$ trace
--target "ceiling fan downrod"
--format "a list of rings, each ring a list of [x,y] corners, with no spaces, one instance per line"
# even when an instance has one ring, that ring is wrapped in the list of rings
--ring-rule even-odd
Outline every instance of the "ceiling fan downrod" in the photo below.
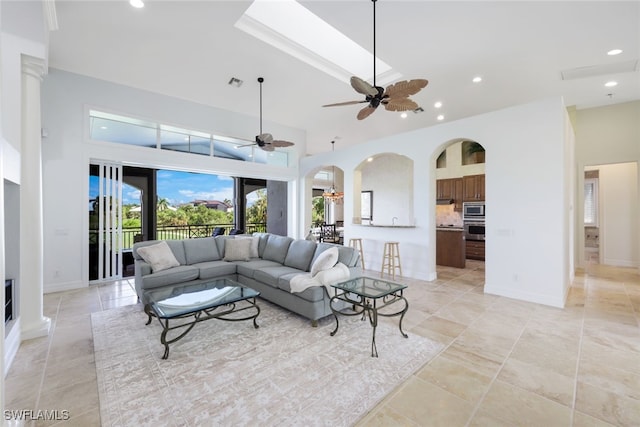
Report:
[[[373,86],[376,87],[376,1],[378,0],[372,0],[373,4]]]
[[[260,77],[257,79],[260,84],[260,97],[259,95],[260,103],[260,107],[259,111],[260,117],[260,133],[258,134],[262,135],[263,131],[262,133],[262,84],[264,80],[264,78],[262,77]]]

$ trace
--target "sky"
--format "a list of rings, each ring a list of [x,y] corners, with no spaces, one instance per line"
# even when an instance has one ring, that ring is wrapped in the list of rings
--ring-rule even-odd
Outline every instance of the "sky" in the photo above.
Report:
[[[234,182],[232,177],[206,174],[164,170],[158,170],[157,175],[157,190],[159,199],[166,198],[170,206],[176,206],[196,200],[218,200],[222,201],[226,199],[233,200],[234,188]],[[126,184],[123,187],[123,204],[140,204],[140,190]],[[98,193],[98,177],[90,176],[90,198],[96,197]],[[250,197],[247,203],[251,203]]]

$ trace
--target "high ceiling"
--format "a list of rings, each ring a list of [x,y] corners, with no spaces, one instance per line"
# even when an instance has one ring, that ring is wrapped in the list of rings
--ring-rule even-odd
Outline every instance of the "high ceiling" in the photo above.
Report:
[[[265,123],[271,121],[307,131],[308,155],[331,150],[330,140],[340,137],[336,145],[345,146],[417,128],[438,125],[437,114],[443,114],[447,122],[548,97],[564,96],[565,104],[579,109],[640,100],[640,1],[530,1],[430,1],[378,0],[377,5],[377,55],[407,79],[427,78],[430,85],[412,97],[425,111],[419,114],[409,113],[407,118],[380,108],[363,122],[355,117],[362,105],[322,108],[323,104],[364,99],[347,84],[233,27],[251,1],[175,1],[147,0],[144,9],[134,9],[125,1],[55,1],[59,29],[51,33],[49,66],[254,116],[258,130],[258,76],[264,77],[263,100]],[[372,2],[368,0],[302,1],[304,6],[366,49],[373,50],[373,29]],[[563,80],[562,71],[573,70],[592,76]],[[245,82],[238,88],[227,84],[233,76]],[[608,51],[617,47],[623,53],[609,57]],[[612,79],[619,83],[611,89],[603,85]],[[483,76],[480,84],[471,83],[475,75]],[[433,108],[436,101],[444,103],[440,109]]]

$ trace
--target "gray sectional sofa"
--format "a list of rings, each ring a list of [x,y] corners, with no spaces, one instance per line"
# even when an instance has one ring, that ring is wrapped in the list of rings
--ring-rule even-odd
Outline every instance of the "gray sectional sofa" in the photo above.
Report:
[[[227,260],[238,245],[229,243],[229,253],[225,253],[226,242],[232,239],[247,238],[247,236],[221,236],[202,238],[165,241],[179,264],[153,273],[152,268],[137,251],[141,248],[156,244],[161,241],[147,241],[134,244],[132,253],[135,261],[135,288],[141,302],[145,304],[144,290],[160,288],[170,286],[201,283],[218,278],[229,278],[260,292],[260,297],[307,318],[311,320],[313,325],[317,325],[317,320],[331,314],[328,292],[324,286],[312,286],[301,292],[291,293],[290,282],[293,277],[309,272],[314,262],[322,252],[332,247],[338,247],[338,262],[346,265],[352,278],[360,274],[359,252],[353,248],[325,243],[319,243],[266,233],[256,233],[251,240],[253,245],[251,256],[242,260]]]

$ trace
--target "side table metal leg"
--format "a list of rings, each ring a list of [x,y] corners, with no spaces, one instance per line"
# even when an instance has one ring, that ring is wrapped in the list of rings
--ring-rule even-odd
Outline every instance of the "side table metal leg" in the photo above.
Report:
[[[368,312],[370,323],[372,327],[373,332],[372,333],[372,352],[371,357],[378,357],[377,347],[376,344],[375,339],[378,317],[377,309],[375,306],[372,308],[368,308]]]
[[[405,303],[405,307],[401,314],[399,322],[399,330],[403,337],[408,338],[408,335],[403,331],[402,326],[402,322],[405,315],[408,310],[408,302],[403,296],[402,299]]]

